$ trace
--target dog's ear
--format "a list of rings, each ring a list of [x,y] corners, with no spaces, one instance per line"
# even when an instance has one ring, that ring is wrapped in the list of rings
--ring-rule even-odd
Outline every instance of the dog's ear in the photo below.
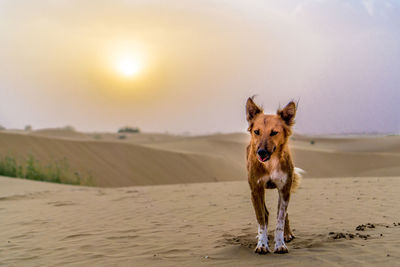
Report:
[[[279,109],[277,112],[277,116],[278,114],[282,119],[288,126],[292,126],[294,123],[294,121],[296,113],[296,108],[297,110],[296,104],[292,101],[290,101],[283,109]]]
[[[249,97],[246,104],[246,118],[249,124],[249,129],[251,128],[254,118],[259,114],[263,112],[263,110],[254,103],[253,98],[255,97]]]

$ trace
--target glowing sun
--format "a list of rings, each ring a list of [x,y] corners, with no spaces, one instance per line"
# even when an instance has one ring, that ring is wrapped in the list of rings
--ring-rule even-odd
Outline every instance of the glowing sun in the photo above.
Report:
[[[116,62],[116,68],[118,72],[122,75],[127,77],[131,77],[135,76],[139,74],[142,68],[141,64],[139,60],[128,56],[123,56],[125,57],[120,57]]]

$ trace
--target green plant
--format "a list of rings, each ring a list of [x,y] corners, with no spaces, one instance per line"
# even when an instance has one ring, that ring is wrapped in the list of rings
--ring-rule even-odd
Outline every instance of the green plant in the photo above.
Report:
[[[41,173],[40,167],[37,162],[32,155],[29,155],[26,161],[26,165],[24,177],[23,178],[34,180],[39,180],[46,179]]]
[[[30,179],[31,180],[44,181],[56,183],[72,184],[77,185],[94,185],[93,179],[91,175],[87,177],[83,177],[77,172],[71,172],[66,158],[49,163],[47,166],[43,167],[38,160],[36,160],[32,154],[29,154],[25,160],[19,161],[14,157],[10,155],[4,157],[0,157],[0,175],[11,177]]]
[[[7,154],[0,162],[0,174],[3,175],[13,177],[17,177],[17,176],[19,173],[20,168],[17,165],[15,158],[8,155]]]

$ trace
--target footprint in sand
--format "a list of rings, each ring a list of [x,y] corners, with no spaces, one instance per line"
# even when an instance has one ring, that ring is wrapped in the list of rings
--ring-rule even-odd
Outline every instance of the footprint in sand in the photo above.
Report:
[[[63,206],[72,206],[77,204],[71,201],[55,201],[53,202],[49,202],[46,204],[51,205],[56,207]]]

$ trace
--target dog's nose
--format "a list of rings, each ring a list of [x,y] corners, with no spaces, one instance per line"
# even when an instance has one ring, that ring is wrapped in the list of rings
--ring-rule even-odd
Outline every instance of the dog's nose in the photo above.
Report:
[[[259,149],[257,152],[257,153],[261,159],[262,159],[266,158],[268,154],[267,150],[263,149]]]

